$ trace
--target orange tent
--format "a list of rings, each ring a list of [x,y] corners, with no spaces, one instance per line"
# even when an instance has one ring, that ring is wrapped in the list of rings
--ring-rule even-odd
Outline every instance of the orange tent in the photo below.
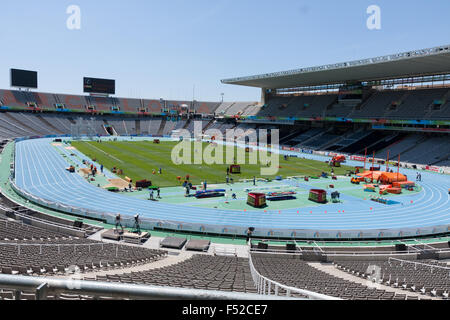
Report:
[[[398,173],[382,172],[379,178],[379,180],[383,183],[387,184],[391,184],[395,182],[400,182],[407,181],[407,177],[405,175]]]
[[[377,171],[366,171],[362,173],[358,173],[357,176],[364,178],[372,179],[372,176],[374,180],[378,180],[379,176],[380,177],[383,172]]]
[[[342,155],[338,156],[334,156],[332,159],[332,161],[339,162],[344,162],[346,161],[346,157]]]

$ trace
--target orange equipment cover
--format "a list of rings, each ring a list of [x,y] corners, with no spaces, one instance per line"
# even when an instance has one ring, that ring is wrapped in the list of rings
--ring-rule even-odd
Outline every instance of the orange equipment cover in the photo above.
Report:
[[[386,190],[388,193],[395,194],[400,194],[402,193],[402,189],[400,188],[389,188]]]
[[[393,185],[394,187],[398,187],[401,188],[405,186],[415,186],[415,182],[407,181],[404,181],[400,182],[394,182]]]
[[[341,155],[342,156],[337,156],[333,157],[332,161],[340,162],[344,162],[346,161],[346,157]]]
[[[384,184],[385,183],[403,182],[407,181],[407,177],[404,175],[399,173],[395,173],[383,172],[382,173],[380,177],[380,182],[381,180]]]
[[[364,178],[367,178],[371,179],[373,177],[374,180],[378,180],[378,179],[381,175],[384,172],[378,171],[366,171],[362,173],[358,173],[357,176]]]

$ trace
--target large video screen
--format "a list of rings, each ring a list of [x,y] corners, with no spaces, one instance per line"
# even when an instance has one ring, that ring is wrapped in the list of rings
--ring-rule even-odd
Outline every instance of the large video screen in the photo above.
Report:
[[[364,88],[362,84],[358,83],[359,84],[353,84],[342,86],[339,90],[339,99],[340,101],[347,100],[362,100],[363,98],[363,92]]]
[[[84,90],[85,93],[90,93],[111,94],[115,94],[115,80],[102,79],[85,77],[83,82]]]
[[[38,85],[37,72],[33,71],[24,70],[16,69],[11,69],[11,87],[32,88],[37,89]]]

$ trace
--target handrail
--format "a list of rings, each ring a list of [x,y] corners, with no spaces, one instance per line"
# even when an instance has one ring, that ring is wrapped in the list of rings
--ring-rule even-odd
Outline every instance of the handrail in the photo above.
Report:
[[[414,261],[403,260],[395,258],[389,258],[388,261],[389,262],[392,260],[401,262],[402,263],[408,263],[416,265],[414,266],[421,265],[426,267],[430,267],[431,269],[435,268],[437,269],[450,270],[450,267],[443,267],[443,266],[427,264]]]
[[[320,246],[314,241],[313,240],[314,245],[319,249],[321,253],[324,253],[324,250],[320,247],[322,246]]]
[[[61,228],[72,230],[81,231],[86,231],[86,229],[81,228],[60,223],[47,220],[24,214],[12,208],[0,205],[0,210],[7,211],[12,211],[16,216],[45,224],[56,227]],[[28,210],[34,210],[25,207]]]
[[[279,296],[279,288],[286,290],[286,297],[290,297],[292,293],[297,293],[308,297],[308,299],[317,300],[342,300],[342,299],[330,296],[325,295],[310,291],[293,287],[287,286],[267,278],[261,275],[256,269],[253,263],[250,250],[249,253],[249,263],[252,277],[259,294],[270,296],[272,296],[271,289],[273,288],[275,292],[274,296]]]
[[[321,254],[326,255],[351,255],[355,256],[372,255],[410,255],[417,254],[417,252],[401,251],[327,251],[325,250],[320,252]],[[254,252],[276,254],[282,254],[301,255],[305,252],[309,252],[308,250],[296,251],[283,250],[271,249],[264,249],[252,248],[251,251]],[[449,252],[450,249],[438,249],[436,248],[434,252],[440,253],[443,252]],[[316,252],[318,251],[309,250],[312,252]]]
[[[418,243],[416,245],[418,246],[423,245],[421,246],[427,247],[430,249],[428,250],[433,250],[437,249],[433,247],[426,243],[422,243],[417,240],[418,239],[412,239],[416,242]]]
[[[230,255],[237,256],[237,252],[236,247],[232,248],[229,248],[225,246],[219,246],[215,245],[214,247],[213,245],[213,254],[216,255]]]
[[[353,251],[324,251],[325,256],[326,255],[333,256],[345,255],[362,256],[367,256],[372,255],[370,256],[390,255],[415,255],[420,254],[419,252],[401,251],[363,251],[357,252]],[[445,253],[450,252],[450,249],[435,249],[434,252],[437,253]]]
[[[29,243],[15,243],[13,242],[9,243],[5,243],[1,242],[0,247],[4,246],[8,246],[17,247],[17,254],[20,255],[21,253],[21,248],[26,247],[39,247],[40,254],[42,254],[42,247],[54,247],[58,249],[58,253],[60,253],[61,247],[72,247],[75,254],[78,247],[88,247],[90,253],[91,251],[91,246],[101,246],[101,250],[104,250],[104,245],[112,245],[115,252],[115,256],[118,257],[119,247],[123,248],[126,247],[130,248],[131,247],[126,245],[120,244],[99,242],[101,243],[79,244],[74,243],[70,244],[51,244]]]
[[[89,281],[74,279],[63,279],[5,275],[0,274],[0,288],[5,289],[29,291],[36,291],[36,297],[42,299],[46,299],[46,296],[61,293],[69,293],[85,295],[91,295],[95,297],[101,296],[117,298],[140,299],[150,300],[155,299],[180,300],[284,300],[287,298],[260,295],[258,294],[216,291],[180,288],[152,286],[94,281]],[[39,292],[42,287],[44,292]]]

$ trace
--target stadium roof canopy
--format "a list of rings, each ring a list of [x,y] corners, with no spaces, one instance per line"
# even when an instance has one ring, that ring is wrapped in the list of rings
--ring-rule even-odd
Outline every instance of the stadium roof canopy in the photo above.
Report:
[[[328,65],[265,74],[222,80],[222,83],[227,84],[273,89],[290,88],[306,86],[315,86],[350,83],[349,82],[386,80],[393,79],[435,75],[450,73],[450,45],[446,45],[438,47],[407,52],[385,56]]]

